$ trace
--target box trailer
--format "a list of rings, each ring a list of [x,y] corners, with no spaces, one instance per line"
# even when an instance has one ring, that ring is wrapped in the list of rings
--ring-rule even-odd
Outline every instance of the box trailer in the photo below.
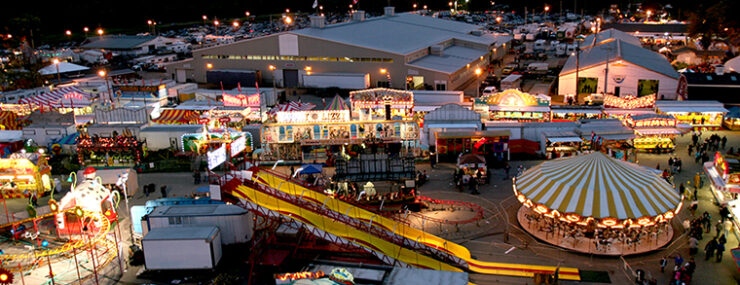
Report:
[[[205,227],[186,227],[160,228],[152,229],[142,240],[142,248],[144,253],[145,263],[146,270],[176,270],[199,269],[212,269],[216,267],[222,256],[221,240],[219,228],[215,226],[209,226]]]
[[[145,234],[149,230],[157,228],[182,227],[182,224],[170,223],[174,220],[187,220],[189,225],[218,226],[220,230],[223,245],[227,245],[239,243],[245,243],[250,240],[253,230],[253,215],[248,211],[236,205],[218,204],[203,204],[201,205],[167,205],[157,207],[145,217],[146,225],[142,229]]]
[[[309,74],[303,74],[303,87],[322,88],[327,88],[334,87],[342,89],[366,89],[370,87],[370,79],[369,74],[365,73],[313,73]]]
[[[512,74],[503,79],[500,83],[501,85],[501,90],[513,89],[517,89],[521,88],[522,75],[514,74]]]

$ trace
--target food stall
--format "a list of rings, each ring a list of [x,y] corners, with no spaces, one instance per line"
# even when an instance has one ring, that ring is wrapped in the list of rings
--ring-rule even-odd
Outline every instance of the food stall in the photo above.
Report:
[[[561,122],[576,121],[582,119],[598,119],[602,117],[603,111],[601,106],[582,106],[560,105],[551,105],[551,116],[550,121],[557,122]]]
[[[737,199],[737,194],[740,193],[740,156],[732,155],[723,155],[719,152],[716,152],[713,161],[706,162],[704,165],[704,170],[711,183],[710,188],[718,204],[722,205]],[[737,216],[734,212],[732,216]]]
[[[413,93],[409,91],[384,88],[374,88],[350,92],[350,103],[354,114],[358,116],[360,121],[389,120],[407,120],[412,118],[413,114],[412,110],[414,105],[414,100]]]
[[[633,141],[633,145],[637,150],[650,151],[673,151],[676,147],[674,138],[682,133],[676,128],[677,124],[677,120],[671,116],[667,115],[654,114],[654,115],[647,114],[645,115],[635,115],[629,116],[624,119],[624,123],[634,130],[636,137]]]
[[[514,89],[510,89],[501,92],[483,96],[475,99],[474,110],[483,114],[483,118],[487,118],[492,121],[540,122],[550,121],[550,100],[549,96],[543,95],[533,95]]]
[[[77,150],[79,162],[83,166],[112,167],[132,167],[140,164],[142,158],[147,155],[146,145],[144,141],[139,140],[129,132],[124,132],[124,134],[110,137],[92,136],[86,133],[81,133],[77,140]]]
[[[724,116],[728,111],[721,102],[715,101],[656,101],[655,107],[658,114],[663,114],[670,115],[676,118],[680,124],[685,124],[691,128],[705,130],[716,130],[721,128]]]
[[[2,195],[6,198],[13,198],[28,197],[35,192],[39,197],[53,188],[51,177],[51,166],[48,165],[46,157],[39,153],[20,152],[11,154],[9,158],[0,159],[0,183],[2,183]]]
[[[623,97],[619,97],[612,95],[605,95],[604,98],[603,111],[606,118],[614,118],[622,120],[629,115],[641,115],[656,114],[653,108],[655,104],[655,95],[650,95],[639,97],[629,96]]]

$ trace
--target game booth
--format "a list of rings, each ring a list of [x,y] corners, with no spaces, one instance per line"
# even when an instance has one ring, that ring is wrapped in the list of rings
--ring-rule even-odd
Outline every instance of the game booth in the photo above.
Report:
[[[405,120],[413,118],[414,97],[411,91],[400,90],[385,88],[374,88],[350,92],[350,102],[353,113],[362,121],[389,120]]]
[[[577,154],[586,149],[585,140],[579,135],[571,131],[566,132],[543,132],[542,135],[544,138],[544,148],[547,159],[572,156]]]
[[[38,198],[53,188],[51,177],[51,166],[48,165],[47,159],[43,154],[34,152],[33,153],[22,150],[22,152],[14,153],[7,158],[0,159],[0,183],[2,183],[2,194],[4,198],[14,198],[29,197],[34,193]]]
[[[653,108],[655,105],[655,95],[650,95],[639,97],[630,96],[620,97],[612,95],[605,95],[604,97],[603,110],[605,117],[623,120],[628,116],[633,115],[641,115],[656,114]]]
[[[723,124],[725,128],[732,130],[740,130],[740,106],[734,106],[729,109],[727,114],[724,116],[724,120]]]
[[[736,201],[740,192],[740,156],[734,155],[723,155],[719,152],[716,152],[714,156],[714,160],[706,162],[703,167],[706,174],[710,183],[711,181],[710,187],[717,203],[723,205],[732,201]]]
[[[478,112],[485,114],[481,117],[494,121],[538,122],[550,121],[550,97],[545,95],[533,95],[514,89],[509,89],[501,92],[483,96],[475,99],[474,109]]]
[[[724,115],[728,112],[723,103],[716,101],[691,101],[657,101],[655,105],[658,114],[664,114],[672,116],[677,119],[679,124],[684,124],[691,128],[705,130],[719,130],[722,126]]]
[[[669,152],[675,150],[675,138],[682,133],[676,128],[677,124],[677,120],[669,115],[649,114],[643,115],[632,115],[628,116],[624,119],[624,123],[633,129],[636,136],[633,140],[633,144],[634,148],[640,151],[659,152]]]
[[[682,199],[672,185],[646,167],[612,158],[600,152],[593,152],[577,156],[546,161],[525,171],[514,179],[513,187],[514,195],[522,205],[518,212],[517,219],[524,229],[532,235],[551,244],[574,251],[593,254],[614,256],[644,253],[658,249],[669,243],[674,235],[669,221],[678,214],[682,205]]]
[[[482,156],[477,154],[470,153],[464,154],[458,158],[455,170],[462,173],[461,181],[462,185],[468,184],[470,179],[479,179],[477,184],[485,184],[488,177],[488,168],[486,163],[486,159]]]
[[[598,119],[602,117],[603,111],[601,106],[582,106],[560,105],[550,105],[551,111],[551,116],[550,121],[555,122],[562,122],[577,121],[583,119]]]

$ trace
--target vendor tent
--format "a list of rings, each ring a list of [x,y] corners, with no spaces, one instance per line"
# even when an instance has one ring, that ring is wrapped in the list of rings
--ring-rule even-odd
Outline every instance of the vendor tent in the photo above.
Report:
[[[75,86],[70,86],[66,87],[57,88],[49,92],[46,92],[36,96],[22,99],[18,102],[21,104],[32,104],[44,107],[51,107],[55,108],[66,107],[86,107],[90,105],[93,97],[92,95]]]
[[[337,95],[336,94],[327,108],[327,110],[349,110],[349,108],[345,101],[341,96]]]
[[[85,71],[89,70],[90,68],[83,66],[67,62],[58,62],[58,69],[56,64],[51,64],[42,68],[38,72],[42,75],[54,75],[58,73],[60,74]]]
[[[302,170],[300,172],[301,175],[306,174],[312,174],[321,173],[322,171],[322,165],[318,164],[307,164],[302,166]]]
[[[682,199],[674,188],[663,179],[639,165],[614,159],[607,156],[600,152],[594,152],[589,154],[543,162],[527,171],[515,180],[515,188],[519,201],[526,204],[531,201],[531,205],[541,212],[551,212],[555,210],[562,215],[576,214],[582,217],[625,219],[633,219],[645,217],[653,217],[675,210]],[[673,217],[674,213],[664,215],[667,219]]]
[[[18,126],[18,117],[14,112],[8,111],[0,111],[0,129],[5,130],[15,130],[19,129]]]
[[[152,119],[152,122],[159,124],[196,124],[199,116],[196,112],[189,110],[164,109],[157,118]]]

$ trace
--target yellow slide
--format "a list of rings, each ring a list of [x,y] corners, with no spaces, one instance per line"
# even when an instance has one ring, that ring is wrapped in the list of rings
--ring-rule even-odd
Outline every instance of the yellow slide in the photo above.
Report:
[[[360,208],[289,181],[265,171],[261,171],[254,174],[257,182],[294,196],[299,196],[306,200],[325,207],[330,210],[358,219],[399,235],[449,253],[466,261],[470,271],[478,273],[510,276],[531,277],[536,273],[554,273],[557,267],[551,266],[529,265],[480,261],[472,259],[469,250],[462,246],[401,223]],[[397,256],[386,254],[397,259],[417,266],[436,269],[445,267],[426,262],[421,264],[415,262],[411,262],[407,260],[422,260],[417,253],[409,250],[400,249],[382,248],[393,254],[400,254]],[[559,278],[565,280],[580,280],[579,272],[577,268],[560,267],[559,272]],[[350,234],[344,234],[340,236],[355,240],[359,239],[373,243],[380,238],[370,237],[370,234],[363,232],[357,232]],[[272,205],[276,208],[267,207],[282,213],[288,212],[292,214],[305,215],[307,211],[302,212],[298,209],[287,210],[282,208],[293,206],[285,202],[278,205]],[[323,228],[324,224],[311,221],[313,225],[331,232],[327,228]],[[261,199],[253,200],[262,206],[265,201]],[[326,226],[333,227],[335,222],[331,222]],[[394,244],[388,243],[389,247],[399,247]],[[240,185],[239,189],[249,188]],[[260,192],[258,191],[239,191],[244,192]],[[325,217],[329,221],[334,221]],[[450,269],[440,269],[444,270],[454,270]]]

